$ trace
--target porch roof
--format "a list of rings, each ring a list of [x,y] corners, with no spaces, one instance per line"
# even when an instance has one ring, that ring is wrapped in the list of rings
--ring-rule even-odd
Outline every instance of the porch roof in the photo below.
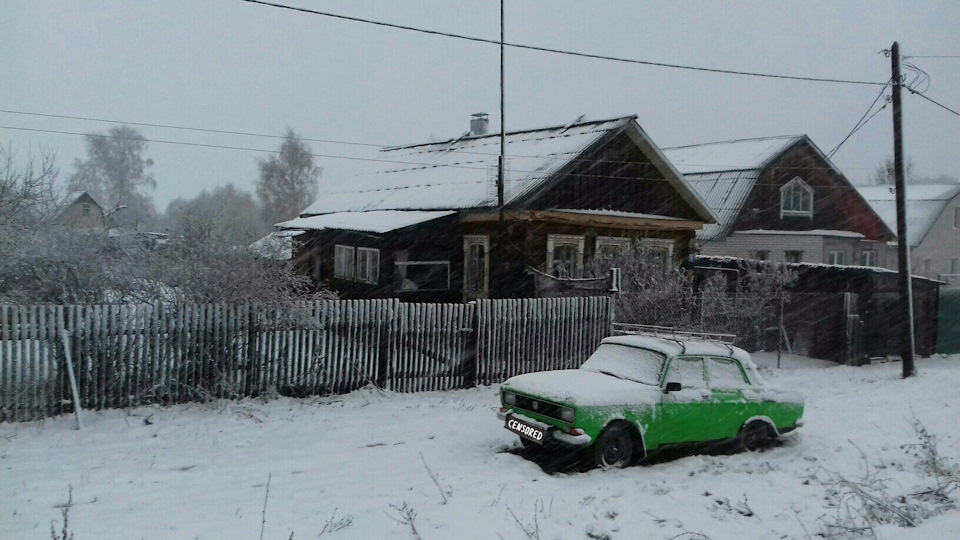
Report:
[[[317,230],[336,229],[362,232],[383,233],[415,225],[454,214],[453,210],[427,211],[377,210],[379,211],[359,211],[331,213],[297,218],[275,225],[283,229]]]

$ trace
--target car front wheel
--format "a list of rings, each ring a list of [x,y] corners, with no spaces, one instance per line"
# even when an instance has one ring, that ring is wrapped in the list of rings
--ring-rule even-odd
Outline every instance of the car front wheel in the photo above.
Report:
[[[630,464],[633,456],[633,441],[627,427],[622,424],[616,424],[605,428],[594,445],[594,462],[597,467],[605,469],[610,468],[623,468]]]

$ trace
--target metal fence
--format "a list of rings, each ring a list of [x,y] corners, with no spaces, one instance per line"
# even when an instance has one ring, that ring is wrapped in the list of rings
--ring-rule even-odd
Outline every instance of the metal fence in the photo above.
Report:
[[[73,411],[73,400],[65,367],[68,350],[83,408],[101,409],[273,394],[299,396],[345,393],[368,384],[404,392],[452,389],[499,382],[510,376],[531,371],[577,367],[610,331],[612,310],[609,298],[549,298],[514,300],[482,300],[468,304],[405,304],[393,299],[329,301],[280,306],[209,304],[176,307],[141,305],[53,306],[0,306],[0,421],[27,421]]]

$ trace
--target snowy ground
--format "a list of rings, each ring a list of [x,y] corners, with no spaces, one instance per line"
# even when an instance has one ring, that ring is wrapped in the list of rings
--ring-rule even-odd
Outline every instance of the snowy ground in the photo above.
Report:
[[[417,513],[413,524],[423,539],[554,538],[669,538],[690,539],[809,538],[824,530],[825,519],[838,514],[828,503],[829,477],[862,478],[866,469],[889,480],[891,493],[909,493],[931,482],[901,445],[915,442],[914,417],[939,438],[939,453],[960,462],[960,356],[920,361],[921,377],[900,381],[898,363],[849,368],[794,356],[784,358],[781,371],[762,367],[765,376],[781,386],[798,389],[807,396],[806,426],[774,450],[760,454],[692,456],[620,470],[547,474],[534,462],[516,453],[517,442],[496,419],[497,387],[452,392],[405,395],[361,391],[347,396],[320,399],[259,401],[88,413],[86,430],[75,431],[69,416],[42,424],[0,424],[0,539],[50,538],[51,520],[60,523],[60,510],[72,485],[73,501],[68,521],[78,540],[121,538],[259,538],[268,478],[269,487],[264,538],[414,538],[411,528],[396,521],[404,504]],[[925,521],[916,530],[885,525],[875,531],[879,538],[960,538],[960,512],[953,510]],[[776,366],[776,354],[756,357],[761,366]]]

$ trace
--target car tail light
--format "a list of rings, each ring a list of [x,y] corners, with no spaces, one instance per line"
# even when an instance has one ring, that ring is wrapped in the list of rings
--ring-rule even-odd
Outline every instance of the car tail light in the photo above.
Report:
[[[578,436],[579,435],[583,435],[584,433],[583,429],[578,428],[574,428],[570,430],[570,434]]]

